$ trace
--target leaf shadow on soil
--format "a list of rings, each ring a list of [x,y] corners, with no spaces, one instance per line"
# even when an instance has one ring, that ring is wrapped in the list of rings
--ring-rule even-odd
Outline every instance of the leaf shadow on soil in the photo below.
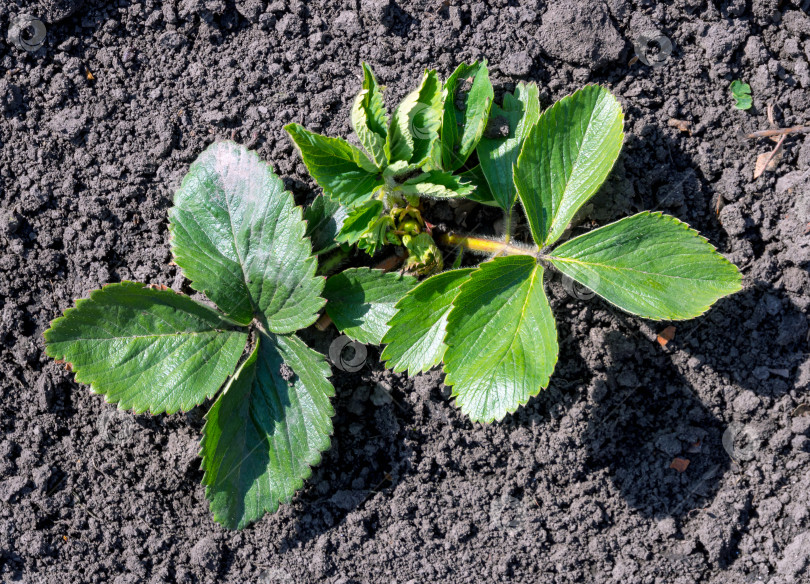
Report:
[[[368,346],[367,365],[357,372],[345,372],[333,366],[332,382],[337,393],[331,401],[336,413],[330,448],[323,453],[321,463],[312,469],[312,475],[287,509],[288,516],[279,520],[292,523],[293,527],[279,542],[279,552],[284,552],[315,539],[346,521],[354,510],[361,507],[378,494],[388,497],[411,468],[412,450],[402,438],[408,426],[413,423],[413,411],[404,399],[403,388],[392,374],[381,367],[377,348]],[[333,330],[329,338],[302,330],[302,337],[316,350],[328,355],[330,342],[340,335]]]

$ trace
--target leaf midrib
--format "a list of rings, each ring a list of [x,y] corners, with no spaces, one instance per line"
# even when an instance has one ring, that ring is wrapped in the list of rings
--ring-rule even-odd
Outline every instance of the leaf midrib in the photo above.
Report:
[[[183,336],[229,334],[241,332],[236,330],[224,329],[212,329],[204,331],[180,331],[171,333],[148,335],[119,336],[111,337],[83,338],[73,338],[70,342],[79,341],[101,341],[146,339]],[[65,341],[54,341],[57,342],[67,342]]]
[[[500,353],[497,359],[499,365],[502,361],[504,355],[512,349],[516,341],[523,322],[525,318],[532,290],[539,265],[535,265],[530,276],[527,279],[529,285],[523,305],[520,312],[520,316],[514,329],[515,331],[510,341]],[[487,384],[491,389],[491,380],[494,378],[497,365],[491,369],[487,379],[489,383]],[[506,303],[495,312],[496,317],[506,307]],[[486,393],[490,393],[489,389]]]
[[[570,258],[564,258],[557,256],[551,256],[549,255],[542,258],[551,261],[555,260],[564,263],[570,263],[590,267],[598,267],[618,271],[628,271],[640,274],[689,281],[724,281],[714,278],[699,278],[678,276],[660,273],[661,272],[650,272],[629,267],[625,267],[599,263],[597,262],[587,262]]]

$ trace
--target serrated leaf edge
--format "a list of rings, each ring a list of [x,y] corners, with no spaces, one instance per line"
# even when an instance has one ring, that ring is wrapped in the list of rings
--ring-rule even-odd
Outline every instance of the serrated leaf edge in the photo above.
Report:
[[[90,291],[88,298],[80,298],[75,300],[74,306],[68,308],[59,316],[50,321],[49,326],[42,334],[45,341],[45,354],[56,361],[63,361],[74,375],[74,383],[88,386],[92,394],[102,396],[106,404],[115,405],[117,410],[124,412],[131,412],[136,416],[147,412],[151,415],[185,413],[201,405],[218,394],[229,381],[230,377],[221,385],[200,401],[185,409],[182,405],[176,410],[169,410],[165,408],[157,410],[153,410],[149,408],[139,411],[137,407],[122,407],[122,401],[110,401],[107,393],[99,390],[97,379],[88,383],[77,378],[80,373],[80,368],[74,369],[72,363],[64,361],[65,355],[57,353],[49,343],[48,335],[59,322],[67,318],[69,314],[80,309],[81,305],[92,302],[96,296],[111,287],[123,284],[134,284],[146,289],[151,286],[143,283],[126,280],[116,283],[108,283],[99,288]],[[217,313],[225,322],[230,320],[220,311],[198,302],[202,306]],[[163,291],[170,291],[177,295],[196,302],[186,295],[168,288]],[[233,323],[234,326],[246,331],[245,326],[238,323]],[[172,334],[163,334],[161,335],[142,335],[145,336],[176,336]]]
[[[671,215],[658,211],[644,211],[625,217],[585,233],[578,238],[598,229],[643,215],[661,218],[677,225],[678,227],[696,237],[708,246],[713,253],[724,263],[735,268],[736,272],[737,289],[720,297],[712,303],[699,308],[700,311],[692,315],[674,318],[662,318],[658,319],[646,317],[629,311],[615,304],[582,282],[577,282],[596,294],[610,304],[625,313],[652,321],[673,321],[690,320],[703,315],[719,300],[742,290],[742,275],[736,265],[719,252],[715,246],[704,236],[690,225]],[[553,252],[540,257],[551,262],[555,261],[574,263],[586,263],[573,261],[568,258],[561,258],[553,255]],[[620,270],[621,268],[604,264],[598,264],[604,267]],[[555,265],[555,269],[560,270]]]

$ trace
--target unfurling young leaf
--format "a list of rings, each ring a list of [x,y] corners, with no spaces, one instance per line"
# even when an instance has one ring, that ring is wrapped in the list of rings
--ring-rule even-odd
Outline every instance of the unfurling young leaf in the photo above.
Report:
[[[79,382],[91,383],[92,389],[123,408],[155,413],[187,410],[214,396],[229,376],[226,387],[208,413],[201,450],[206,490],[215,519],[227,527],[241,528],[289,500],[329,445],[332,410],[329,399],[335,393],[327,378],[330,372],[323,357],[310,349],[293,333],[313,323],[325,301],[321,296],[325,278],[315,275],[316,264],[300,211],[278,177],[256,154],[233,142],[214,143],[196,159],[175,196],[175,205],[169,213],[173,257],[196,289],[208,295],[222,313],[177,293],[128,282],[108,285],[70,309],[45,332],[46,351],[52,357],[69,361]],[[257,340],[249,358],[234,373],[252,327]],[[322,203],[312,207],[310,216],[320,221],[335,213]]]
[[[395,111],[390,123],[385,150],[389,163],[404,161],[421,166],[431,161],[438,162],[440,157],[439,138],[439,130],[441,123],[443,90],[436,71],[430,70],[425,72],[420,87],[405,97]]]
[[[505,211],[510,211],[514,205],[516,193],[513,177],[513,169],[524,141],[530,130],[536,123],[540,115],[539,92],[537,85],[533,83],[527,84],[519,83],[512,94],[508,93],[504,94],[502,106],[493,105],[490,116],[491,135],[482,137],[477,149],[481,172],[485,177],[495,202]]]
[[[353,128],[365,150],[367,151],[378,168],[384,168],[388,160],[385,153],[385,146],[387,134],[388,116],[386,112],[382,94],[372,71],[369,65],[362,63],[364,80],[361,92],[356,97],[351,116]]]
[[[494,93],[489,77],[486,61],[480,63],[476,61],[471,64],[461,64],[450,76],[445,84],[445,93],[441,131],[441,162],[443,170],[452,171],[460,169],[475,149],[485,129],[494,97]]]
[[[378,200],[370,200],[351,209],[340,230],[336,237],[337,242],[344,242],[354,246],[361,238],[371,230],[375,222],[379,219],[383,209],[383,203]]]
[[[404,181],[396,190],[406,195],[413,195],[438,198],[451,198],[469,196],[475,188],[473,184],[464,181],[460,176],[437,170],[432,170]]]
[[[383,184],[379,171],[364,153],[344,140],[337,138],[331,138],[310,132],[298,124],[289,124],[284,127],[298,148],[309,173],[327,196],[345,205],[350,207],[370,199],[375,189]]]

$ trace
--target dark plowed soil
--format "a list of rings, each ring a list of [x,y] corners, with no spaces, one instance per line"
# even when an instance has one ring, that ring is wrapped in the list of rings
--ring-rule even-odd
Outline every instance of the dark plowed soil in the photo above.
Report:
[[[789,135],[775,169],[754,180],[754,161],[775,143],[743,138],[745,133],[774,125],[785,127],[810,121],[810,20],[807,0],[701,1],[574,0],[550,5],[521,2],[346,0],[178,0],[157,0],[0,2],[0,32],[23,11],[43,19],[48,37],[36,53],[0,43],[0,428],[0,581],[34,583],[226,582],[247,584],[485,582],[810,583],[810,415],[798,406],[809,401],[808,314],[810,289],[810,136]],[[645,209],[662,209],[692,224],[742,269],[745,289],[693,321],[678,323],[674,339],[663,347],[655,338],[666,325],[619,314],[600,299],[567,290],[557,276],[551,283],[551,301],[558,316],[561,352],[552,386],[511,417],[490,426],[472,424],[458,414],[437,371],[411,379],[384,372],[372,347],[364,370],[336,375],[334,445],[294,502],[239,533],[215,525],[206,506],[197,455],[202,412],[152,417],[119,413],[44,356],[42,334],[50,320],[94,287],[126,279],[183,288],[183,278],[170,262],[166,211],[188,165],[212,140],[230,137],[253,145],[279,172],[302,204],[318,193],[281,126],[294,120],[324,134],[348,136],[351,99],[360,86],[360,59],[372,64],[392,103],[413,87],[427,66],[447,76],[459,61],[488,57],[499,92],[522,80],[538,81],[544,107],[588,82],[606,83],[625,106],[627,138],[622,156],[590,212],[597,225]],[[734,110],[728,84],[738,78],[751,84],[754,108]],[[458,207],[445,217],[472,230],[480,220],[481,210]],[[660,50],[635,61],[634,40],[655,37]],[[310,337],[323,352],[335,334]],[[669,466],[678,458],[690,461],[683,473]]]

